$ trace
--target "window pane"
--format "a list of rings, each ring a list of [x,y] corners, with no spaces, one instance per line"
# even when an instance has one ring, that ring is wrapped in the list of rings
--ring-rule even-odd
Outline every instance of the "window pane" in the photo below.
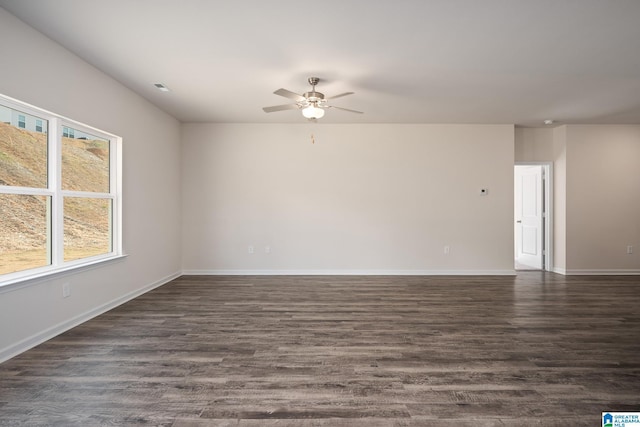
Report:
[[[64,197],[64,260],[69,261],[111,252],[112,248],[111,241],[111,199],[71,197]]]
[[[47,188],[47,135],[48,121],[4,106],[0,105],[0,185],[42,188]]]
[[[68,127],[63,127],[62,150],[62,190],[96,192],[109,193],[109,141]]]
[[[51,198],[47,196],[40,196],[5,194],[0,194],[0,274],[10,273],[38,267],[50,265],[49,236],[49,210]]]

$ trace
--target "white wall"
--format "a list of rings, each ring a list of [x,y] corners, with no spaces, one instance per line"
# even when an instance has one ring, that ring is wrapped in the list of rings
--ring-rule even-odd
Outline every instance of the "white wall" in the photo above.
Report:
[[[626,125],[567,125],[567,273],[582,273],[615,271],[640,273],[640,126]],[[627,245],[634,245],[634,254],[627,254]]]
[[[554,185],[553,194],[554,198],[553,205],[554,225],[553,238],[554,270],[562,274],[566,273],[567,236],[566,232],[567,222],[567,188],[566,184],[567,180],[567,157],[566,142],[567,126],[560,126],[553,130],[552,158],[553,164],[553,181]]]
[[[452,272],[513,273],[513,190],[514,128],[509,125],[339,125],[185,124],[182,131],[183,201],[183,269],[189,273],[275,273],[371,273]],[[478,193],[483,186],[489,188],[489,195],[482,197]],[[248,254],[249,245],[255,246],[255,254]],[[450,254],[444,255],[444,245],[450,246]],[[265,254],[265,246],[271,247],[272,253]]]
[[[72,54],[0,8],[0,40],[6,41],[0,45],[0,93],[4,94],[123,137],[123,198],[124,248],[129,257],[91,270],[30,284],[26,287],[14,286],[0,289],[0,361],[11,356],[110,306],[166,281],[180,272],[180,148],[180,128],[179,123],[112,79]],[[72,292],[70,298],[62,299],[62,283],[70,283]]]
[[[556,271],[569,274],[640,273],[640,253],[637,249],[640,245],[640,125],[566,125],[555,128],[550,135],[547,129],[517,129],[515,144],[516,162],[552,161],[554,165],[554,266]],[[634,246],[634,254],[626,254],[628,245]]]
[[[515,160],[518,162],[547,162],[552,161],[554,157],[553,142],[553,135],[554,129],[550,128],[523,128],[519,127],[515,129]]]

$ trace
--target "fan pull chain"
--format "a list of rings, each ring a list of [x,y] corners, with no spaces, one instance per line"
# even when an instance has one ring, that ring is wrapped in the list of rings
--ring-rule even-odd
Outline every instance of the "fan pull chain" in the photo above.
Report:
[[[311,134],[311,140],[312,144],[315,144],[315,139],[313,134]]]

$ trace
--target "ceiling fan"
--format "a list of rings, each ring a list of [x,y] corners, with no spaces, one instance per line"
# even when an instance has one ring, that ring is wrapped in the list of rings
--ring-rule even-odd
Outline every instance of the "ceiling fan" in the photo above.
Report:
[[[318,119],[323,117],[327,108],[333,108],[359,114],[363,114],[363,112],[331,105],[328,105],[327,100],[341,97],[353,94],[355,92],[347,92],[329,97],[325,97],[323,93],[317,92],[315,88],[320,80],[318,77],[308,77],[308,83],[312,86],[312,90],[301,95],[282,88],[275,91],[274,94],[295,100],[295,104],[289,104],[267,107],[262,108],[267,113],[292,109],[301,109],[303,116],[310,120]]]

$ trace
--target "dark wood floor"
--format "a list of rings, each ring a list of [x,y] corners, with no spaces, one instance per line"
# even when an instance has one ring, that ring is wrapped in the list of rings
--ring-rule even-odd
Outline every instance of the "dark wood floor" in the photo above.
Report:
[[[601,411],[640,411],[640,277],[566,277],[545,273],[528,272],[512,277],[183,277],[105,314],[0,365],[0,425],[39,425],[84,426],[144,424],[181,427],[202,426],[529,426],[600,425]]]

